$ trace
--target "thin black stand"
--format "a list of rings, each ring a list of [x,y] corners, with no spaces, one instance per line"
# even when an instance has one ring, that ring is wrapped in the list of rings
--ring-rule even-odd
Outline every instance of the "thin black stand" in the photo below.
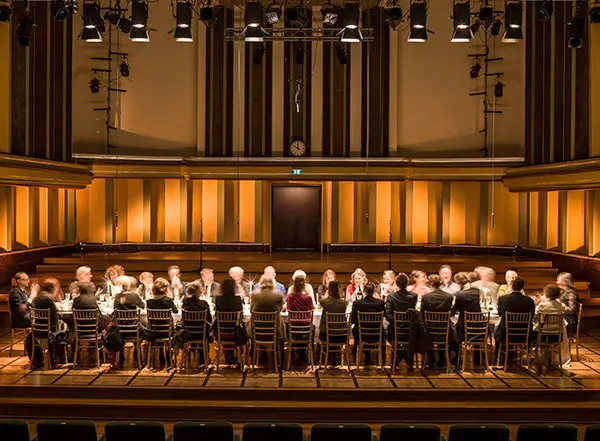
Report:
[[[200,274],[203,268],[203,221],[201,218],[200,223],[200,234],[199,255],[199,264],[198,273]]]
[[[391,270],[392,268],[392,224],[390,219],[389,224],[389,237],[388,256],[388,269]]]

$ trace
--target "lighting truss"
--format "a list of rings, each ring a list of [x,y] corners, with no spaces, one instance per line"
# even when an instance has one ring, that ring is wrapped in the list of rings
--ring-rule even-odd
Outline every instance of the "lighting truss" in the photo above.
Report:
[[[263,32],[264,41],[310,41],[339,42],[343,28],[331,28],[261,28]],[[246,28],[226,28],[226,41],[243,41]],[[362,42],[373,42],[375,38],[374,28],[360,28],[362,36]]]

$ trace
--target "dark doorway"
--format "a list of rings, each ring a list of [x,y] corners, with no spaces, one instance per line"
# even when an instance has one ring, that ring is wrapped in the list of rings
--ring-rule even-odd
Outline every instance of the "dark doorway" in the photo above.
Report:
[[[272,244],[273,250],[320,250],[321,218],[321,186],[295,186],[281,185],[272,187]]]

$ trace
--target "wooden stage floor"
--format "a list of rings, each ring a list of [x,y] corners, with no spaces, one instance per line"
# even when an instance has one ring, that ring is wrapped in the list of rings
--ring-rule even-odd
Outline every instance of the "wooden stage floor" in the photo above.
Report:
[[[120,419],[153,419],[154,406],[159,407],[160,421],[175,421],[189,419],[222,419],[241,422],[270,420],[307,422],[326,421],[354,421],[377,422],[395,421],[448,423],[466,421],[514,423],[532,421],[591,423],[600,420],[600,331],[585,334],[580,347],[581,359],[562,371],[551,369],[540,375],[515,368],[506,373],[501,370],[465,372],[426,371],[424,375],[418,370],[379,371],[373,368],[366,371],[294,371],[277,374],[268,371],[242,372],[232,369],[204,372],[153,371],[128,369],[112,371],[82,368],[29,372],[27,357],[22,356],[22,343],[17,343],[13,357],[8,357],[9,334],[4,329],[0,337],[0,417],[39,418],[85,418],[97,420]]]

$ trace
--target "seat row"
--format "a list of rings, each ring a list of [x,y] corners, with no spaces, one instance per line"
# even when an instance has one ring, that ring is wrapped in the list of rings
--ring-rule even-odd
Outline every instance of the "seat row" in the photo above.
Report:
[[[427,424],[384,424],[376,437],[368,424],[353,423],[349,424],[316,424],[312,426],[309,437],[305,436],[302,425],[293,423],[248,423],[243,426],[241,441],[338,441],[444,441],[439,426]],[[226,422],[180,422],[173,425],[173,434],[167,437],[163,424],[156,422],[110,422],[105,425],[101,441],[129,441],[136,439],[147,441],[239,441],[239,436],[235,434],[233,424]],[[98,441],[97,426],[91,422],[42,421],[37,424],[37,436],[34,441]],[[578,441],[578,428],[571,424],[525,424],[518,427],[516,441]],[[450,427],[448,441],[510,441],[510,433],[507,426],[500,424],[457,424]],[[13,420],[0,420],[0,431],[3,439],[14,441],[31,441],[27,422]],[[600,424],[588,426],[585,431],[584,441],[600,441]]]

